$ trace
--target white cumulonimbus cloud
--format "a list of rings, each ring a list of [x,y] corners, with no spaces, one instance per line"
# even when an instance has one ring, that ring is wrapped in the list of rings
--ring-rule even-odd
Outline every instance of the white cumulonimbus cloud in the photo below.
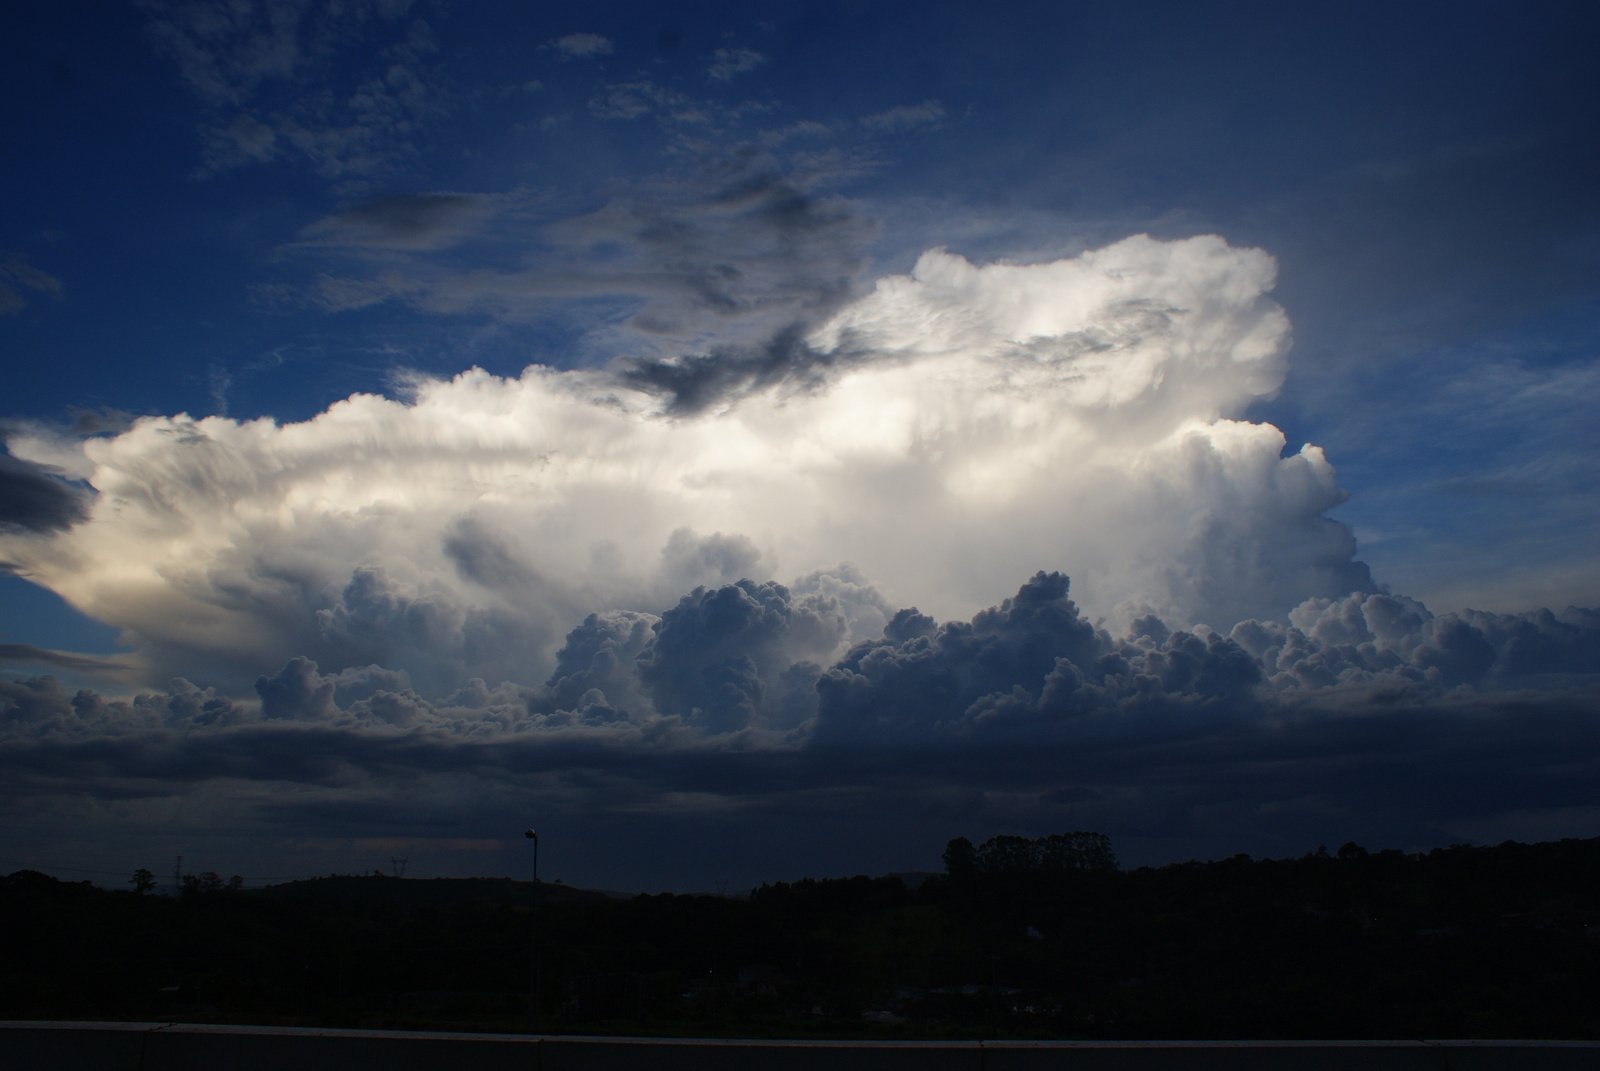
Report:
[[[1305,599],[1373,590],[1348,530],[1324,516],[1343,497],[1328,461],[1314,445],[1290,453],[1278,428],[1237,418],[1283,380],[1289,321],[1268,295],[1275,277],[1272,257],[1207,236],[1166,243],[1141,236],[1052,263],[978,265],[936,249],[808,331],[811,374],[755,384],[694,413],[680,412],[623,370],[528,368],[515,380],[471,370],[449,380],[417,380],[402,397],[352,396],[302,424],[179,416],[141,419],[116,436],[68,444],[35,430],[9,436],[12,455],[83,478],[95,494],[72,526],[0,533],[0,558],[94,617],[117,626],[154,681],[177,675],[226,688],[248,687],[262,668],[305,654],[329,671],[372,663],[407,672],[420,690],[443,691],[466,679],[544,681],[567,631],[594,611],[663,611],[694,585],[809,576],[809,590],[851,588],[838,645],[879,633],[888,608],[913,604],[942,619],[966,617],[1039,568],[1066,570],[1084,612],[1120,624],[1151,611],[1180,626],[1280,619]]]

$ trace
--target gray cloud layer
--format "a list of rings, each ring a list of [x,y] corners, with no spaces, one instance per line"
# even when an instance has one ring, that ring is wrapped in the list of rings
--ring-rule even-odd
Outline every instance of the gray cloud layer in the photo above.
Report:
[[[1303,850],[1319,839],[1360,834],[1420,843],[1529,828],[1559,832],[1597,808],[1593,691],[1600,678],[1600,611],[1433,615],[1413,601],[1381,593],[1307,602],[1289,624],[1242,622],[1230,635],[1177,629],[1146,616],[1117,638],[1081,617],[1060,574],[1038,573],[1011,597],[965,621],[939,623],[912,609],[890,614],[879,635],[824,663],[856,618],[885,612],[851,577],[810,577],[793,587],[747,580],[696,589],[663,614],[594,613],[569,632],[550,679],[541,686],[472,682],[430,699],[414,690],[405,674],[371,665],[327,674],[302,657],[257,680],[254,701],[237,700],[179,679],[165,691],[116,701],[37,677],[0,684],[4,820],[65,790],[142,815],[223,790],[244,820],[376,835],[416,819],[419,800],[437,809],[428,822],[465,831],[518,800],[626,827],[641,807],[653,812],[633,832],[693,821],[715,831],[733,808],[749,822],[830,822],[837,806],[883,808],[856,815],[863,846],[890,829],[912,830],[927,843],[978,821],[1039,830],[1058,822],[1104,829],[1144,850]]]

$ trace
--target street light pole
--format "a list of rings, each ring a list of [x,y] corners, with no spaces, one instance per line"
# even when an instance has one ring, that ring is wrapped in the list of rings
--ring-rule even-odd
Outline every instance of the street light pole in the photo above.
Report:
[[[538,852],[539,842],[537,832],[531,828],[525,831],[525,837],[532,841],[533,857],[533,881],[531,921],[531,948],[532,954],[531,977],[531,1017],[533,1032],[537,1033],[539,1029],[540,963],[538,939],[539,882],[538,871]]]

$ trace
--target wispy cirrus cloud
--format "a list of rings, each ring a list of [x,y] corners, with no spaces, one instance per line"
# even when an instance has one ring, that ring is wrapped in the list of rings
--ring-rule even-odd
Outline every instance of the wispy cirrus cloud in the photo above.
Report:
[[[614,51],[614,42],[605,36],[590,32],[576,32],[559,37],[550,42],[550,46],[563,56],[570,58],[583,58],[608,55]]]
[[[47,672],[62,671],[90,677],[100,682],[103,688],[109,682],[119,682],[132,676],[133,667],[126,659],[84,654],[38,647],[30,644],[0,643],[0,662],[11,663],[43,669]]]
[[[34,297],[43,296],[58,300],[63,296],[63,285],[59,279],[37,267],[22,253],[0,251],[0,316],[15,315],[23,311]]]
[[[757,51],[742,47],[718,48],[713,54],[712,62],[707,69],[707,77],[714,81],[726,82],[743,73],[753,70],[766,61],[766,57]]]
[[[930,99],[914,105],[899,105],[861,117],[860,124],[866,129],[887,133],[893,133],[937,126],[946,118],[946,109],[940,101]]]
[[[410,3],[360,4],[327,9],[250,1],[229,5],[189,3],[147,5],[147,35],[157,51],[174,63],[183,82],[206,109],[200,125],[201,157],[197,175],[207,177],[248,165],[291,159],[309,165],[318,175],[350,184],[368,181],[416,154],[419,132],[446,111],[448,94],[434,76],[430,61],[438,46],[425,19],[409,17]]]
[[[297,247],[320,247],[348,250],[376,250],[430,251],[450,247],[468,238],[494,214],[497,198],[488,195],[444,192],[394,194],[368,199],[315,221],[303,228]]]
[[[688,97],[678,91],[663,87],[647,80],[608,84],[590,98],[588,106],[591,114],[596,118],[604,120],[631,120],[658,113],[670,116],[699,114]]]

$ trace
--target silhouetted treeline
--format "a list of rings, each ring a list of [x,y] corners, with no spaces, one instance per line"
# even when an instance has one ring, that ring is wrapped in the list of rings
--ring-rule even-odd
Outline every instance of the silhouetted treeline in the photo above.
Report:
[[[677,1034],[1157,1038],[1600,1037],[1600,839],[1444,849],[1420,855],[1346,847],[1290,860],[1235,859],[1120,872],[1104,836],[1081,833],[949,844],[943,874],[776,882],[739,898],[664,895],[617,898],[549,884],[540,886],[541,1027],[550,1030]],[[385,1027],[528,1029],[532,888],[527,882],[343,877],[245,891],[235,882],[196,880],[178,897],[106,890],[23,871],[0,880],[0,1018],[138,1018]]]
[[[963,879],[975,873],[1023,877],[1069,871],[1113,871],[1117,869],[1117,861],[1108,837],[1101,833],[1078,831],[1035,838],[1006,835],[991,837],[975,849],[964,836],[949,841],[943,856],[946,874]]]

